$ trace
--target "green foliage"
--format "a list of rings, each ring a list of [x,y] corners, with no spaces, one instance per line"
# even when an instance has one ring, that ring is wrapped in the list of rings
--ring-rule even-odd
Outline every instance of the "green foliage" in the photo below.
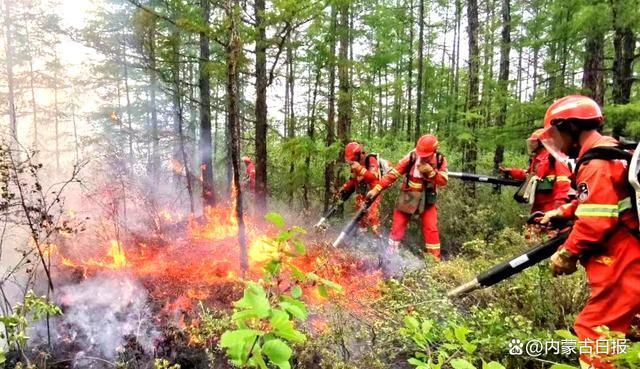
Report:
[[[28,340],[27,330],[31,325],[47,316],[55,316],[62,315],[62,310],[57,306],[51,303],[48,298],[35,295],[34,291],[29,291],[25,296],[22,304],[18,304],[14,307],[12,315],[0,316],[0,323],[2,323],[4,330],[0,332],[0,339],[7,341],[7,347],[18,349],[25,346]],[[0,365],[6,360],[5,352],[0,346]]]
[[[455,369],[474,369],[478,368],[471,363],[480,361],[474,355],[478,348],[478,340],[469,338],[472,330],[462,325],[452,324],[445,326],[436,325],[433,320],[425,320],[409,315],[404,318],[404,326],[401,330],[401,334],[411,339],[419,349],[414,356],[407,361],[418,369],[441,369],[447,362]],[[487,363],[482,360],[482,368],[497,369],[505,369],[500,363],[494,361]]]
[[[289,361],[293,354],[291,345],[305,343],[307,336],[297,328],[297,324],[305,321],[308,317],[307,305],[300,299],[303,295],[302,285],[308,281],[316,284],[321,295],[328,295],[327,288],[341,293],[342,287],[329,280],[320,277],[314,273],[303,273],[290,261],[294,258],[304,255],[307,249],[298,236],[306,232],[297,226],[286,230],[284,218],[276,213],[269,213],[264,217],[281,231],[274,239],[279,254],[264,266],[264,279],[260,282],[248,282],[241,299],[234,303],[235,310],[231,319],[236,328],[225,332],[221,335],[219,346],[224,349],[232,363],[239,367],[245,367],[266,369],[268,362],[282,369],[291,368]],[[295,284],[286,290],[280,289],[278,277],[284,273],[289,273]]]

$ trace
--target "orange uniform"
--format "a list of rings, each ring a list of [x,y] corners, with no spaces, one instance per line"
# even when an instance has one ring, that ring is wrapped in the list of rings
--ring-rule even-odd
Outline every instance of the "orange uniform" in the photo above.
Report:
[[[254,192],[256,187],[256,175],[255,166],[253,162],[248,162],[247,166],[246,167],[246,177],[248,181],[249,189],[250,191]]]
[[[546,150],[542,150],[541,152],[531,159],[529,168],[526,170],[518,168],[509,168],[504,170],[512,179],[519,180],[525,180],[528,174],[532,173],[539,178],[536,189],[534,201],[532,206],[531,213],[538,211],[544,212],[555,209],[568,201],[571,188],[571,170],[564,164],[556,161]]]
[[[402,198],[404,193],[422,193],[422,210],[421,214],[422,228],[426,251],[434,256],[439,261],[441,256],[440,239],[437,223],[437,207],[436,203],[437,187],[447,185],[448,177],[446,169],[447,163],[445,157],[438,153],[429,158],[429,163],[436,173],[430,178],[425,178],[418,168],[419,159],[413,150],[400,160],[398,164],[385,175],[380,181],[381,190],[388,188],[401,176],[405,176],[406,180],[402,184],[400,197]],[[394,250],[405,235],[408,223],[413,213],[404,211],[397,206],[394,210],[392,227],[390,235],[390,243]]]
[[[360,166],[357,170],[352,167],[350,179],[342,186],[340,193],[344,194],[356,191],[355,205],[359,209],[364,206],[366,199],[366,192],[375,186],[379,183],[379,176],[380,170],[378,161],[375,155],[361,155]],[[378,207],[382,197],[380,195],[371,205],[366,215],[359,221],[359,227],[365,229],[370,227],[374,234],[379,235],[379,227],[380,223]]]
[[[584,162],[580,167],[576,177],[578,199],[561,207],[564,216],[575,216],[575,223],[568,239],[562,247],[572,253],[580,256],[581,262],[585,268],[591,290],[591,296],[587,304],[577,318],[574,327],[579,339],[597,340],[603,336],[602,327],[625,334],[629,333],[630,326],[635,315],[640,313],[640,242],[631,230],[638,231],[638,218],[632,207],[626,178],[627,170],[625,161],[593,159]],[[602,136],[594,131],[586,140],[579,154],[580,159],[589,149],[599,146],[615,146],[617,142],[611,137]],[[589,355],[582,355],[581,362],[595,368],[611,368],[610,364],[602,363],[601,358]]]

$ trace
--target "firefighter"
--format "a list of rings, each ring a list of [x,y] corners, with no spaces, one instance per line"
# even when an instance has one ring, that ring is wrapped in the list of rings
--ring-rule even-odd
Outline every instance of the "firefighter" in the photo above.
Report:
[[[552,155],[559,161],[565,162],[570,158],[577,158],[579,163],[575,175],[577,199],[556,209],[547,212],[541,222],[545,224],[555,218],[574,218],[574,224],[569,237],[550,259],[550,267],[554,276],[570,274],[576,271],[577,260],[585,267],[591,291],[590,299],[576,319],[574,329],[581,341],[588,340],[593,344],[596,340],[611,336],[615,332],[628,335],[634,316],[640,312],[640,242],[638,238],[638,215],[632,208],[625,161],[600,159],[580,161],[592,148],[618,145],[617,141],[600,133],[604,120],[599,105],[587,96],[573,95],[559,99],[550,106],[545,117],[545,130],[541,137],[541,141]],[[606,362],[606,355],[593,355],[583,354],[580,358],[582,368],[612,368],[611,364]]]
[[[506,168],[500,167],[500,172],[504,173],[507,177],[516,180],[524,181],[531,180],[535,181],[535,190],[533,194],[531,213],[540,211],[545,212],[552,210],[568,202],[571,188],[571,172],[567,165],[556,161],[549,153],[540,142],[539,137],[542,133],[544,129],[537,129],[527,140],[527,145],[531,158],[529,168],[526,170],[518,168]]]
[[[367,155],[364,151],[363,146],[357,142],[350,142],[345,147],[344,158],[351,168],[351,176],[347,182],[343,185],[336,195],[336,200],[348,198],[351,193],[356,192],[355,204],[358,209],[365,205],[367,191],[368,191],[378,184],[380,173],[380,164],[375,154]],[[380,236],[379,226],[380,226],[379,212],[378,208],[381,198],[377,198],[372,204],[367,213],[359,222],[360,231],[370,228],[373,235]]]
[[[246,188],[247,184],[250,192],[255,192],[256,177],[255,166],[250,157],[248,156],[244,156],[241,158],[244,163],[246,167],[245,175],[243,179],[243,183]]]
[[[445,157],[437,152],[438,144],[437,138],[431,134],[427,134],[420,137],[414,150],[403,157],[396,166],[380,180],[380,184],[376,186],[367,194],[368,199],[376,196],[383,190],[388,189],[401,175],[405,177],[397,203],[393,213],[393,221],[389,241],[388,252],[396,253],[400,242],[404,237],[409,221],[413,214],[419,213],[421,217],[423,234],[426,252],[434,257],[437,262],[441,260],[440,238],[437,223],[437,187],[446,185],[448,181]]]

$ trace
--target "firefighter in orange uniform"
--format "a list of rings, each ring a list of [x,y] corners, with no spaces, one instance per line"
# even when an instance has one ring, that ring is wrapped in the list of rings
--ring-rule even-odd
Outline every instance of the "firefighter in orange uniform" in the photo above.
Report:
[[[556,161],[549,153],[540,142],[539,137],[542,133],[544,129],[537,129],[527,140],[528,149],[531,154],[530,167],[526,170],[518,168],[506,168],[500,167],[500,171],[504,173],[511,179],[525,181],[533,175],[536,182],[535,193],[532,206],[531,213],[539,211],[545,212],[556,208],[568,202],[571,188],[571,172],[567,165]]]
[[[550,153],[559,161],[565,161],[570,157],[578,158],[578,162],[575,180],[578,199],[557,209],[547,212],[542,220],[543,225],[554,218],[573,218],[575,222],[568,239],[550,259],[550,267],[554,276],[574,273],[578,259],[586,271],[591,291],[590,299],[575,321],[574,328],[581,341],[590,340],[592,347],[610,331],[628,335],[634,316],[640,312],[640,242],[638,238],[638,216],[632,205],[628,186],[626,161],[588,158],[590,149],[615,146],[619,143],[613,138],[599,134],[604,120],[598,103],[587,97],[576,94],[559,99],[550,106],[545,117],[545,130],[541,137],[542,142]],[[593,354],[583,354],[580,359],[582,368],[613,368],[604,355],[594,355],[597,351],[593,349]]]
[[[367,195],[368,199],[376,196],[383,190],[389,188],[400,176],[405,176],[406,180],[402,184],[401,191],[393,215],[392,229],[389,238],[389,252],[396,252],[400,241],[404,238],[408,223],[413,214],[417,213],[421,214],[422,228],[426,251],[438,261],[441,260],[440,238],[437,223],[437,188],[446,185],[448,181],[445,157],[437,152],[438,142],[434,135],[426,134],[417,141],[416,148],[402,158],[396,166],[380,180],[380,184],[372,189]]]
[[[340,199],[345,199],[349,197],[351,193],[356,192],[355,204],[358,209],[365,205],[367,191],[373,188],[379,183],[380,164],[376,156],[372,154],[368,156],[364,151],[363,146],[357,142],[350,142],[345,147],[345,160],[351,167],[351,177],[342,187],[335,196]],[[373,202],[366,215],[360,220],[359,224],[360,230],[365,230],[369,227],[376,236],[380,235],[379,227],[380,223],[378,207],[381,199],[379,198]]]
[[[251,192],[255,192],[256,176],[255,166],[250,157],[248,156],[243,156],[242,159],[246,167],[246,171],[243,180],[245,187],[248,183],[248,187]]]

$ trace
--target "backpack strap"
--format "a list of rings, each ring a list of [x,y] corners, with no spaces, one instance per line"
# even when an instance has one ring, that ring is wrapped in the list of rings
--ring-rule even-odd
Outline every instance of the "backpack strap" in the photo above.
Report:
[[[596,147],[589,150],[577,161],[574,171],[576,176],[582,164],[589,161],[594,159],[607,160],[624,160],[628,162],[633,158],[631,153],[618,146],[599,146],[601,147]]]

